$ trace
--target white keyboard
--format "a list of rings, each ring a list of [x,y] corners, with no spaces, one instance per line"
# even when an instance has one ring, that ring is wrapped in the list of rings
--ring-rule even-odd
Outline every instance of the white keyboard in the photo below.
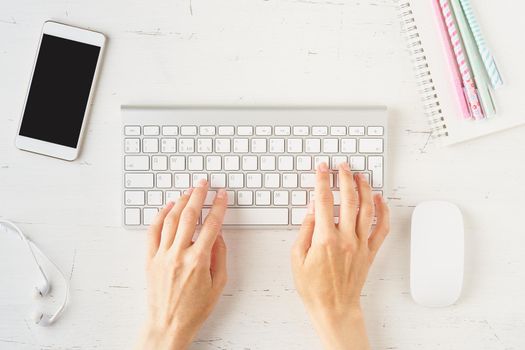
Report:
[[[243,109],[142,108],[136,107],[122,107],[123,133],[123,226],[130,228],[141,228],[149,225],[161,207],[171,200],[175,200],[202,177],[209,181],[210,189],[202,210],[201,220],[206,216],[218,188],[227,188],[229,206],[224,223],[228,227],[251,227],[294,228],[300,225],[306,212],[306,207],[314,194],[316,164],[326,162],[333,170],[342,162],[349,162],[352,171],[365,173],[374,191],[383,192],[385,183],[387,108],[353,109]],[[339,197],[337,173],[331,174],[335,206],[334,219],[337,223]]]

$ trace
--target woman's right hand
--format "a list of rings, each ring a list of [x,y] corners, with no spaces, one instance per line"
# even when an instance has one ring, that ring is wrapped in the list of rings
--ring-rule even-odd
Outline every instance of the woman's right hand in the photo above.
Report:
[[[315,327],[327,349],[369,349],[360,302],[360,295],[370,267],[389,230],[389,210],[381,195],[374,196],[366,178],[361,175],[353,176],[347,163],[341,164],[339,169],[340,203],[339,223],[334,225],[334,202],[329,179],[330,171],[326,163],[321,163],[317,169],[315,195],[315,203],[311,203],[292,253],[292,267],[296,285]],[[377,217],[377,224],[370,235],[374,213]]]

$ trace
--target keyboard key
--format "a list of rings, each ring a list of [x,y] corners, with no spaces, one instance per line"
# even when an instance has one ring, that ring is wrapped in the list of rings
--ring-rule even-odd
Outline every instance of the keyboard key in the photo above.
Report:
[[[125,176],[125,187],[128,188],[153,188],[154,178],[153,174],[149,173],[135,174],[137,173],[126,173]]]
[[[305,142],[306,153],[320,153],[321,151],[321,139],[306,139]]]
[[[213,203],[216,196],[216,191],[208,191],[204,201],[204,205],[211,206]]]
[[[253,203],[253,192],[251,191],[238,191],[237,194],[237,201],[238,205],[252,205]]]
[[[227,202],[228,206],[234,205],[235,203],[235,192],[233,191],[226,191],[227,197]],[[230,210],[229,208],[228,210]]]
[[[206,173],[193,173],[192,176],[192,186],[195,187],[199,186],[200,179],[201,180],[209,181],[208,180],[208,174]]]
[[[257,126],[255,132],[256,135],[261,136],[270,136],[272,133],[272,127],[270,126]]]
[[[144,208],[143,211],[143,224],[146,225],[150,225],[156,216],[158,212],[158,209],[156,208]]]
[[[125,204],[128,205],[144,205],[145,203],[145,195],[144,191],[125,191]]]
[[[324,163],[329,164],[330,162],[330,158],[327,156],[317,156],[315,157],[314,158],[314,169],[318,169],[317,168],[320,163]]]
[[[267,146],[266,139],[260,138],[255,138],[251,140],[251,152],[254,153],[266,153],[267,151]]]
[[[307,171],[312,170],[312,158],[309,156],[298,156],[296,159],[296,169],[300,171]]]
[[[204,157],[202,156],[189,156],[188,159],[188,170],[193,171],[200,171],[204,169]]]
[[[326,138],[328,139],[323,139],[323,153],[338,153],[338,139],[334,138]]]
[[[352,171],[360,171],[365,170],[365,157],[363,156],[351,156],[350,158],[350,162],[349,164]]]
[[[177,136],[178,134],[178,127],[176,126],[163,126],[162,130],[162,134],[165,136]]]
[[[305,191],[292,191],[292,195],[291,198],[292,205],[306,205],[307,203],[307,192]]]
[[[140,219],[141,221],[140,209],[138,208],[126,208],[124,214],[124,221],[126,225],[140,225],[141,223]]]
[[[125,156],[125,170],[128,171],[142,171],[149,170],[149,157],[147,156]]]
[[[182,156],[171,156],[170,159],[170,170],[175,171],[185,170],[185,165],[186,157]]]
[[[152,156],[151,162],[152,164],[152,170],[157,171],[166,171],[168,168],[168,160],[167,156]]]
[[[159,126],[144,126],[143,128],[143,132],[145,136],[157,136],[160,134],[160,130]]]
[[[229,208],[225,214],[223,224],[228,225],[234,225],[238,226],[245,225],[288,225],[288,208]],[[202,217],[205,218],[211,209],[202,209]]]
[[[214,171],[221,170],[221,157],[219,156],[207,156],[206,159],[206,170],[210,171]]]
[[[340,191],[332,191],[334,203],[334,205],[340,205],[341,202]]]
[[[288,153],[302,153],[303,150],[302,139],[289,138],[287,144],[287,149]]]
[[[348,162],[348,158],[345,156],[333,156],[331,160],[331,169],[336,170],[338,169],[339,165],[339,164]]]
[[[297,186],[297,174],[295,173],[286,173],[282,175],[282,187],[287,188],[296,188]]]
[[[176,143],[177,143],[176,139],[172,139],[165,138],[161,140],[161,152],[164,153],[175,153],[176,151]]]
[[[289,205],[289,195],[288,191],[274,191],[274,205],[279,206],[285,206]]]
[[[232,173],[228,174],[228,187],[233,188],[243,188],[244,186],[244,174],[240,173]]]
[[[271,192],[269,191],[256,191],[255,200],[256,203],[255,204],[259,206],[267,206],[271,204]]]
[[[341,140],[341,152],[344,153],[356,153],[357,149],[357,141],[356,139],[344,138],[342,139]]]
[[[302,173],[300,176],[300,186],[303,188],[313,188],[315,187],[316,179],[316,175],[313,173]]]
[[[252,136],[253,134],[253,127],[251,126],[238,126],[237,129],[237,134],[240,136]]]
[[[257,156],[243,156],[242,159],[242,169],[245,170],[250,171],[257,170]]]
[[[148,205],[152,205],[161,206],[163,203],[163,195],[162,191],[148,191],[148,201],[147,199]]]
[[[224,169],[228,171],[236,171],[240,169],[240,161],[239,156],[225,156],[224,159]]]
[[[183,138],[179,139],[179,153],[194,153],[195,149],[195,144],[194,139],[188,138]]]
[[[334,126],[330,127],[330,134],[334,136],[342,136],[346,135],[346,127],[344,126]]]
[[[222,173],[212,173],[211,176],[210,187],[215,188],[225,188],[226,186],[226,174]]]
[[[278,169],[282,171],[283,170],[287,171],[288,170],[293,170],[294,164],[294,160],[293,156],[279,156],[278,159]]]
[[[324,126],[313,126],[312,129],[312,135],[317,136],[324,136],[328,135],[328,127]]]
[[[307,208],[292,208],[291,213],[291,224],[294,225],[301,225],[307,213]]]
[[[369,138],[371,139],[359,139],[359,152],[362,153],[382,153],[383,151],[383,139],[377,138],[379,139],[373,139]]]
[[[199,134],[203,136],[214,136],[216,133],[216,127],[214,126],[200,126],[199,129]]]
[[[246,187],[249,188],[261,188],[262,186],[262,175],[259,173],[248,173],[246,176]]]
[[[270,153],[284,153],[284,149],[285,141],[284,139],[270,139]]]
[[[140,151],[140,139],[136,138],[126,138],[124,142],[124,145],[125,153],[139,153]]]
[[[141,130],[140,126],[125,126],[124,131],[124,135],[129,136],[138,136],[141,134]]]
[[[220,138],[216,139],[215,140],[215,152],[218,153],[230,153],[231,149],[231,144],[230,139]]]
[[[269,188],[279,188],[280,186],[280,174],[276,173],[266,173],[265,176],[264,187]]]
[[[381,126],[369,126],[367,129],[367,134],[370,136],[383,136],[384,132],[384,128]]]
[[[261,156],[260,159],[261,164],[260,165],[260,169],[264,171],[271,171],[275,170],[276,166],[276,161],[275,156]]]
[[[174,187],[177,188],[189,188],[190,186],[190,178],[189,174],[185,173],[175,173],[174,176]]]
[[[169,173],[157,173],[156,176],[156,187],[159,188],[171,188],[172,186],[172,175]]]
[[[197,135],[197,127],[195,126],[181,126],[180,129],[180,134],[184,136],[193,136]]]
[[[291,131],[291,130],[290,126],[275,126],[274,131],[275,129],[275,135],[278,136],[286,136],[290,135]]]
[[[176,202],[181,195],[181,192],[179,191],[166,191],[165,196],[165,200],[166,204],[170,202]]]
[[[143,152],[146,153],[157,153],[159,150],[159,146],[158,139],[149,138],[145,138],[141,141],[143,141]]]
[[[218,134],[222,136],[233,136],[235,133],[235,128],[232,126],[220,126],[218,129]]]
[[[244,139],[234,139],[233,141],[234,146],[233,147],[235,153],[248,153],[248,139],[242,138]]]
[[[293,129],[293,135],[300,136],[307,136],[309,133],[309,127],[307,126],[294,126]]]
[[[349,127],[348,134],[351,136],[361,136],[365,135],[365,127],[361,126],[359,127]]]
[[[197,142],[197,152],[200,153],[211,153],[212,151],[212,146],[213,140],[208,138],[203,138],[205,139],[198,139]]]
[[[379,188],[383,187],[383,157],[381,156],[369,156],[368,159],[368,168],[372,173],[372,180],[371,184],[373,188]]]

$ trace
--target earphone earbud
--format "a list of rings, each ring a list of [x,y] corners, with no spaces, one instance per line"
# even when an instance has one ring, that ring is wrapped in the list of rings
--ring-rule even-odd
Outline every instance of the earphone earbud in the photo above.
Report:
[[[37,298],[43,297],[47,295],[50,291],[51,287],[48,281],[47,280],[43,280],[43,281],[34,287],[34,297]]]
[[[49,294],[51,290],[51,285],[46,275],[35,254],[35,250],[41,256],[45,258],[49,263],[53,265],[64,281],[65,293],[63,301],[57,311],[52,315],[48,315],[38,311],[33,314],[33,318],[35,323],[41,326],[50,326],[62,315],[69,301],[69,283],[62,272],[55,263],[42,252],[35,243],[25,236],[18,226],[8,220],[0,219],[0,225],[4,225],[12,227],[18,234],[20,238],[26,245],[38,269],[40,276],[40,281],[35,286],[33,290],[34,292],[34,297],[41,298]]]
[[[36,311],[33,316],[33,319],[35,323],[41,326],[50,326],[55,321],[49,315],[45,315],[45,314],[39,311]]]

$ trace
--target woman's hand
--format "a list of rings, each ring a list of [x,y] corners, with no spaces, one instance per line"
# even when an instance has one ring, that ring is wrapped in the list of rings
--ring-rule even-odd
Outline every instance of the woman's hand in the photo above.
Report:
[[[197,187],[180,197],[175,204],[171,203],[161,210],[148,230],[147,275],[149,310],[148,319],[138,348],[145,349],[184,349],[188,347],[196,333],[213,309],[227,280],[226,269],[226,245],[220,232],[227,204],[226,192],[222,189],[218,191],[213,205],[201,228],[198,238],[193,241],[196,226],[208,189],[207,181],[201,181]]]
[[[315,193],[315,203],[311,203],[292,253],[292,266],[297,289],[324,344],[327,349],[369,349],[364,322],[360,305],[360,294],[366,279],[370,265],[389,231],[389,209],[379,194],[373,197],[371,189],[365,177],[352,175],[348,164],[342,164],[339,169],[340,203],[339,223],[334,225],[334,201],[330,186],[328,166],[323,163],[318,166]],[[377,224],[371,234],[374,211],[377,217]]]

